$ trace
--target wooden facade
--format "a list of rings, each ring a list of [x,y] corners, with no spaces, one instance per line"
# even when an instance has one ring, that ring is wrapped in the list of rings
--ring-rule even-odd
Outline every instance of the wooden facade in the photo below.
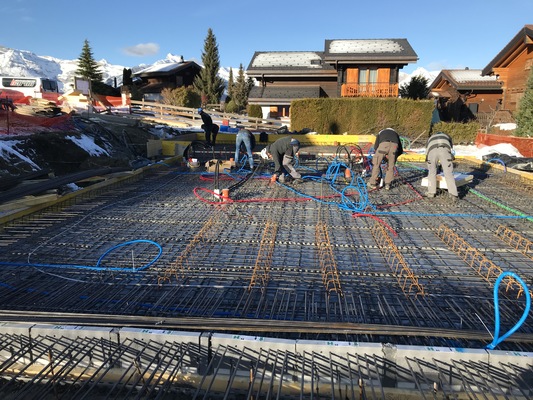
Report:
[[[140,92],[143,94],[143,100],[154,101],[161,100],[161,91],[166,88],[173,89],[180,87],[192,85],[195,77],[201,70],[201,66],[193,61],[182,61],[170,63],[157,64],[133,74],[134,77],[142,81],[138,84]]]
[[[372,67],[354,68],[346,68],[346,78],[345,83],[342,83],[340,97],[397,97],[399,93],[397,79],[390,79],[394,75],[389,67]]]
[[[486,67],[482,71],[483,75],[498,77],[497,78],[501,83],[503,92],[501,108],[513,114],[518,110],[520,100],[524,94],[529,76],[532,72],[533,68],[533,25],[525,25],[515,36]]]
[[[501,83],[496,77],[486,76],[482,76],[480,69],[465,69],[463,70],[442,70],[429,87],[430,94],[436,101],[436,105],[439,111],[441,120],[446,121],[465,122],[476,119],[486,119],[490,120],[489,114],[493,114],[500,108],[502,99],[502,90]]]
[[[399,90],[399,70],[408,64],[418,61],[418,57],[406,39],[387,39],[363,40],[326,40],[324,51],[318,52],[256,52],[253,57],[246,71],[248,76],[254,78],[259,82],[259,86],[253,87],[248,100],[250,104],[262,105],[264,116],[277,114],[286,117],[292,99],[327,97],[331,98],[350,97],[397,97]]]

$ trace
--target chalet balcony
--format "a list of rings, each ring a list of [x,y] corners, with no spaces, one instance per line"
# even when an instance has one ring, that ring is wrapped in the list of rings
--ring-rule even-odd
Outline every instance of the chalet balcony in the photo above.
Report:
[[[361,84],[351,83],[347,83],[342,85],[341,90],[341,97],[398,97],[398,84],[384,83],[371,83]]]

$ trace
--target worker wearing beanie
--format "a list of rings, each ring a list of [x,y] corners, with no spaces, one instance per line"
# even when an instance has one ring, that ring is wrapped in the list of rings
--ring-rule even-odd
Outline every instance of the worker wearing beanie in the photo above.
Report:
[[[296,157],[300,147],[300,142],[288,136],[279,139],[267,146],[266,151],[272,158],[274,162],[274,174],[281,183],[285,182],[285,172],[288,172],[293,179],[297,182],[301,182],[301,174],[297,172],[294,167],[295,157]]]
[[[435,197],[437,190],[437,171],[439,163],[441,165],[447,188],[452,201],[458,200],[458,192],[453,171],[453,163],[454,157],[452,153],[453,145],[452,138],[444,132],[438,132],[430,136],[426,145],[426,159],[428,166],[428,186],[427,197]]]

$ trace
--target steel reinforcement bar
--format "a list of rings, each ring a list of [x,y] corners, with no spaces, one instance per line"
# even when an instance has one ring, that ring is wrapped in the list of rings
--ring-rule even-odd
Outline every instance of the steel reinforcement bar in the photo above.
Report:
[[[205,241],[213,235],[213,227],[220,222],[220,212],[216,212],[210,219],[206,221],[202,227],[192,239],[183,251],[169,267],[165,269],[164,273],[158,277],[158,285],[166,281],[170,282],[173,276],[178,280],[180,274],[182,278],[186,278],[186,270],[192,269],[188,262],[189,258],[197,249],[199,244]]]
[[[333,247],[328,232],[327,224],[321,221],[317,223],[315,231],[316,240],[316,244],[318,248],[318,254],[323,283],[329,295],[332,292],[336,293],[342,297],[343,293],[339,277],[339,273],[333,252]]]
[[[394,243],[383,225],[377,222],[376,221],[371,229],[371,232],[384,258],[387,260],[389,267],[394,274],[397,280],[399,285],[406,296],[412,293],[416,296],[420,295],[424,296],[426,294],[423,287],[419,282],[417,277],[407,264],[403,256],[398,248]]]
[[[267,285],[270,278],[270,269],[272,262],[272,257],[274,249],[276,236],[278,228],[278,224],[269,220],[266,224],[260,243],[259,250],[248,289],[251,290],[258,282],[263,290]]]
[[[490,260],[481,252],[472,246],[455,232],[450,228],[443,224],[441,224],[437,232],[437,236],[446,244],[474,270],[481,277],[492,285],[504,271]],[[506,292],[510,289],[517,290],[517,298],[523,295],[524,289],[517,280],[508,275],[503,281],[506,285]],[[533,297],[533,293],[530,291],[531,296]]]
[[[508,244],[529,258],[533,260],[533,242],[527,238],[507,227],[503,225],[500,225],[495,233],[500,239]]]

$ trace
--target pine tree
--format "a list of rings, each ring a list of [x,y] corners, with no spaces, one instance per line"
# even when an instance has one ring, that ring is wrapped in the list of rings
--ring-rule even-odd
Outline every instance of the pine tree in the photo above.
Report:
[[[102,82],[103,75],[102,74],[97,63],[94,59],[91,48],[87,39],[84,42],[82,51],[78,59],[78,67],[76,71],[77,76],[89,80],[93,83],[98,82]]]
[[[234,92],[234,98],[236,103],[241,110],[245,108],[248,102],[248,97],[250,92],[253,85],[253,80],[250,78],[246,79],[244,74],[244,70],[242,64],[240,64],[239,70],[235,85]]]
[[[411,78],[408,84],[403,85],[399,90],[399,93],[402,98],[407,98],[416,100],[421,99],[426,99],[429,93],[428,79],[422,76],[415,76]]]
[[[218,104],[224,89],[224,81],[217,75],[220,68],[219,53],[215,35],[213,33],[210,27],[204,43],[204,50],[202,54],[202,62],[204,66],[199,74],[195,78],[193,84],[195,89],[201,96],[203,106],[207,103]]]
[[[515,136],[526,137],[533,137],[533,68],[532,68],[526,85],[526,89],[522,98],[520,101],[518,111],[516,115],[516,119],[517,127],[515,131]]]
[[[230,66],[229,74],[227,90],[227,95],[230,101],[231,100],[232,100],[234,96],[234,85],[233,71],[231,67]]]

